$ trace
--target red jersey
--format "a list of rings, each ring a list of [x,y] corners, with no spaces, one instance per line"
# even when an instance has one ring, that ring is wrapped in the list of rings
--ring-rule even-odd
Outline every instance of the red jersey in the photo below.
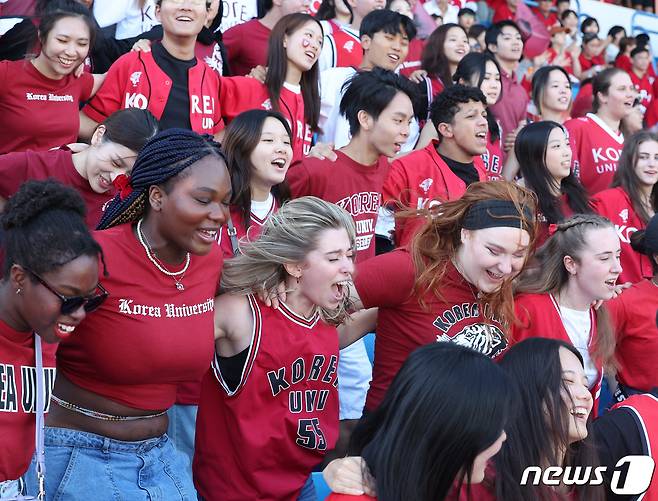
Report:
[[[537,337],[549,338],[561,340],[573,345],[574,341],[570,337],[564,326],[559,306],[551,294],[521,294],[515,297],[515,312],[519,323],[512,326],[512,334],[510,338],[510,346],[528,338]],[[592,414],[595,418],[597,412],[603,375],[603,367],[601,363],[595,361],[597,372],[596,381],[590,389],[594,402]],[[590,353],[594,346],[597,338],[596,319],[595,309],[590,309],[591,328],[587,347]]]
[[[323,50],[329,50],[331,55],[331,65],[327,67],[353,67],[358,68],[361,64],[363,53],[358,31],[342,26],[331,20],[330,19],[331,32],[325,35],[324,40]]]
[[[36,415],[36,391],[34,337],[33,332],[18,332],[0,320],[0,444],[0,482],[18,479],[27,471],[34,452]],[[43,355],[46,413],[48,409],[55,377],[54,349],[49,349],[50,345],[43,345]]]
[[[631,58],[627,55],[623,54],[619,54],[615,59],[614,66],[623,70],[630,74],[632,71],[632,62]]]
[[[407,78],[415,71],[421,69],[422,52],[424,47],[425,42],[419,38],[415,38],[410,41],[407,57],[404,62],[401,63],[399,73]]]
[[[263,499],[295,501],[313,468],[321,462],[326,451],[333,448],[338,436],[338,394],[337,390],[338,336],[335,328],[323,322],[318,311],[309,320],[299,316],[282,303],[277,311],[268,307],[252,296],[247,296],[254,323],[251,347],[237,388],[231,391],[225,381],[216,357],[211,370],[204,377],[198,414],[193,469],[195,484],[200,495],[207,500],[238,501]]]
[[[77,141],[79,129],[79,104],[90,98],[94,81],[92,74],[84,73],[79,79],[70,74],[59,80],[54,80],[44,76],[26,59],[16,61],[0,61],[0,132],[0,154],[31,149],[38,150],[45,150]]]
[[[647,109],[654,97],[654,91],[653,87],[654,79],[648,75],[648,71],[643,77],[639,77],[634,71],[630,71],[629,75],[634,85],[642,104]]]
[[[573,57],[570,51],[565,50],[562,57],[565,62],[559,65],[570,75],[573,75]],[[558,52],[553,48],[551,47],[546,50],[548,56],[547,61],[549,65],[552,65],[558,56]],[[531,86],[531,80],[530,83]]]
[[[68,186],[72,187],[83,197],[87,210],[85,220],[88,227],[93,230],[96,228],[103,214],[106,205],[114,195],[114,187],[104,194],[97,193],[92,190],[88,180],[83,178],[75,168],[72,159],[72,152],[68,148],[48,151],[30,151],[10,153],[0,156],[0,197],[7,199],[18,191],[21,184],[28,180],[45,180],[49,178],[53,178]]]
[[[584,72],[596,66],[606,66],[605,60],[603,55],[594,56],[591,58],[587,58],[582,52],[578,58],[581,65],[581,70]]]
[[[271,30],[262,24],[259,20],[254,18],[246,22],[234,26],[224,32],[222,38],[228,54],[228,60],[232,75],[239,76],[247,75],[255,66],[267,64],[268,47],[268,43]]]
[[[466,185],[464,181],[454,174],[435,149],[439,140],[434,140],[427,146],[395,160],[392,164],[382,190],[384,204],[398,210],[398,202],[402,204],[402,208],[421,209],[442,202],[460,198],[466,192]],[[418,226],[415,221],[403,223],[396,221],[395,239],[397,247],[408,243]],[[487,177],[482,158],[474,156],[474,164],[479,176],[479,181],[486,181]]]
[[[245,238],[251,241],[255,240],[260,235],[263,226],[272,214],[278,210],[278,204],[273,196],[272,199],[272,204],[266,216],[262,219],[252,212],[250,214],[249,228],[246,227],[241,211],[234,205],[230,206],[230,215],[232,223],[236,231],[236,238],[239,240]],[[230,235],[228,233],[228,225],[224,224],[220,229],[218,235],[218,241],[223,254],[226,259],[234,256],[233,247]]]
[[[287,174],[287,178],[293,198],[312,195],[342,207],[353,216],[356,228],[356,246],[357,250],[356,261],[359,262],[375,256],[374,236],[378,213],[381,203],[381,191],[390,167],[388,157],[381,156],[375,165],[363,165],[353,160],[340,150],[336,150],[337,158],[335,162],[308,157],[301,163],[290,168]]]
[[[218,283],[222,260],[220,246],[214,246],[208,256],[191,255],[189,267],[182,281],[185,290],[177,290],[172,278],[163,274],[148,260],[145,250],[134,235],[132,224],[124,224],[106,230],[94,232],[94,237],[103,249],[109,277],[104,277],[101,265],[98,273],[110,295],[102,306],[79,325],[74,336],[62,342],[57,352],[57,367],[67,378],[80,387],[127,406],[147,410],[164,410],[175,404],[177,384],[201,379],[211,362],[214,342],[214,298]]]
[[[611,220],[619,237],[622,251],[620,261],[623,270],[619,278],[618,283],[630,282],[635,283],[640,281],[644,278],[651,278],[653,274],[650,258],[633,250],[630,244],[630,237],[635,231],[646,228],[646,224],[636,213],[629,197],[622,187],[618,187],[605,190],[595,195],[592,199],[592,205],[595,212]]]
[[[584,187],[591,196],[609,187],[615,172],[624,142],[623,134],[612,130],[596,115],[589,113],[585,117],[568,120],[564,124],[568,131],[573,155],[572,168]]]
[[[168,100],[172,84],[171,78],[157,65],[151,52],[132,51],[121,56],[110,68],[103,84],[89,104],[83,108],[83,112],[94,121],[101,122],[117,110],[130,108],[149,109],[157,119],[161,118]],[[221,117],[220,109],[217,97],[219,89],[219,76],[202,61],[196,58],[196,64],[188,70],[188,78],[190,122],[193,132],[214,134],[222,130],[224,126]]]
[[[638,394],[630,397],[613,407],[613,409],[622,408],[626,408],[631,411],[636,422],[638,431],[642,440],[643,448],[642,454],[655,458],[658,445],[658,398],[651,394]],[[635,499],[645,501],[654,501],[658,500],[658,473],[654,470],[650,485],[647,491]]]
[[[462,277],[452,264],[448,265],[440,292],[442,299],[431,293],[426,293],[423,297],[427,307],[420,305],[418,296],[413,293],[416,273],[412,258],[407,249],[397,249],[391,252],[377,256],[358,266],[354,284],[365,308],[379,307],[375,349],[375,363],[365,408],[372,411],[380,404],[392,380],[410,353],[418,347],[434,342],[451,342],[472,348],[493,358],[499,355],[508,345],[504,329],[498,321],[482,314],[476,296],[477,290]]]
[[[492,136],[490,131],[487,131],[487,149],[481,156],[486,174],[487,180],[497,180],[502,179],[502,140],[500,136],[497,140],[492,140]],[[501,132],[499,126],[499,134]]]
[[[555,12],[549,12],[548,16],[544,16],[544,14],[540,12],[538,8],[533,8],[532,11],[535,15],[546,27],[548,29],[556,25],[560,26],[560,22]]]
[[[258,108],[268,110],[272,110],[272,105],[268,91],[264,84],[253,78],[243,77],[228,77],[221,80],[220,98],[222,114],[228,124],[239,114],[250,109]],[[300,160],[309,153],[312,145],[313,133],[310,127],[306,122],[303,97],[300,88],[284,83],[281,89],[279,101],[279,111],[284,115],[290,126],[293,134],[292,143],[294,160]]]
[[[617,377],[622,384],[640,391],[649,391],[658,385],[658,334],[656,326],[656,312],[658,308],[658,288],[649,280],[642,280],[626,290],[619,296],[607,302],[606,305],[614,322],[617,339],[616,355],[620,366]]]

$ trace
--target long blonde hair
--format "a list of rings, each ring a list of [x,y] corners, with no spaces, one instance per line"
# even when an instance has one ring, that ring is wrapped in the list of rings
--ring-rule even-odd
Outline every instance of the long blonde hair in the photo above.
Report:
[[[288,202],[281,207],[279,211],[269,217],[259,237],[253,241],[242,239],[240,243],[240,255],[227,260],[223,269],[221,281],[222,292],[246,295],[263,291],[272,296],[276,295],[278,286],[284,282],[288,274],[284,265],[303,262],[309,253],[316,248],[320,233],[325,230],[342,228],[347,231],[351,246],[355,249],[356,235],[353,219],[345,210],[336,205],[311,196],[306,196]],[[320,309],[321,315],[326,322],[336,324],[341,322],[347,315],[349,296],[346,294],[342,303],[334,310]]]

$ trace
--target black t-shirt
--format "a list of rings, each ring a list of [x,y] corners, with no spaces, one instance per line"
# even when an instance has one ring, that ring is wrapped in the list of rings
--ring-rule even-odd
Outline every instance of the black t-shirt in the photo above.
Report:
[[[629,455],[645,455],[650,454],[643,436],[640,432],[641,423],[637,419],[636,415],[630,409],[621,407],[617,409],[607,412],[593,422],[593,432],[601,464],[607,467],[606,479],[609,483],[616,464],[622,457]],[[623,501],[637,499],[637,496],[626,496],[616,495],[607,490],[607,500]],[[658,388],[654,388],[651,393],[658,398]]]
[[[459,177],[468,186],[473,183],[479,181],[479,176],[473,162],[468,163],[464,163],[456,161],[440,154],[439,155],[446,163],[453,173]]]
[[[197,64],[196,58],[186,61],[178,59],[169,54],[161,43],[154,43],[151,48],[154,60],[159,67],[171,78],[172,84],[170,93],[162,115],[159,121],[161,130],[177,127],[187,129],[191,129],[188,78],[188,70]]]

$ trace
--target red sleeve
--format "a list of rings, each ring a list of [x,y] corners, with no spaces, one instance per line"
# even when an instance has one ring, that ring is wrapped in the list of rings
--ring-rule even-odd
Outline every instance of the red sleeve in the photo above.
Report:
[[[119,82],[126,82],[126,77],[122,78],[123,62],[126,56],[130,56],[130,54],[126,54],[116,61],[110,68],[103,83],[98,91],[87,105],[82,109],[83,113],[93,120],[100,123],[116,111],[122,108],[122,88]]]
[[[304,161],[294,164],[296,165],[290,167],[286,176],[286,180],[289,186],[292,198],[297,198],[308,195],[313,194],[311,184],[311,176],[308,168]]]
[[[395,250],[375,257],[358,264],[354,285],[365,308],[377,307],[391,307],[396,306],[408,299],[410,291],[414,288],[415,272],[411,257],[407,251]]]
[[[94,76],[90,73],[84,72],[80,78],[81,92],[80,96],[80,100],[84,102],[90,99],[93,88],[94,82]]]
[[[220,89],[219,96],[221,112],[227,123],[240,113],[249,109],[256,108],[259,106],[253,106],[253,96],[258,93],[259,88],[264,85],[255,79],[247,77],[238,76],[236,77],[224,77],[220,79]]]
[[[243,30],[241,25],[236,25],[227,30],[222,36],[222,40],[227,51],[229,59],[229,61],[236,60],[240,58],[240,52],[242,37],[242,32]]]
[[[606,302],[605,306],[610,316],[611,323],[612,323],[617,341],[619,341],[623,335],[625,328],[626,320],[628,316],[624,299],[624,291],[620,296]]]
[[[409,182],[404,163],[400,160],[395,160],[391,165],[389,172],[385,180],[382,190],[382,205],[388,205],[392,202],[399,201],[405,206],[409,205]]]
[[[16,193],[21,184],[27,180],[29,176],[28,169],[27,152],[15,152],[1,155],[0,156],[0,196],[6,199]]]
[[[531,337],[535,337],[536,335],[533,328],[534,309],[530,301],[523,301],[522,296],[515,298],[515,312],[517,320],[512,327],[510,339],[510,346]]]
[[[5,91],[3,90],[7,88],[7,83],[8,69],[9,61],[0,61],[0,91]]]

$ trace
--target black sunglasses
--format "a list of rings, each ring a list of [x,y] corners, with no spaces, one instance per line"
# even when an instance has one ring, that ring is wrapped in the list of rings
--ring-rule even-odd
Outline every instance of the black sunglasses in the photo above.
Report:
[[[84,307],[85,312],[89,313],[97,309],[105,301],[109,294],[107,290],[104,289],[100,283],[97,286],[98,293],[90,296],[65,296],[57,291],[38,275],[30,270],[24,267],[38,282],[55,295],[62,301],[61,308],[60,310],[62,315],[69,315],[77,310],[81,307]]]

